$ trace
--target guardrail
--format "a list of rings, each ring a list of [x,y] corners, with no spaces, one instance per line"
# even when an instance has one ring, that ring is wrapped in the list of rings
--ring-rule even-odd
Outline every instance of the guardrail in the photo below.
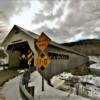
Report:
[[[8,69],[8,65],[10,64],[0,64],[0,70],[2,70]],[[1,68],[2,68],[3,69],[1,69]]]
[[[0,66],[8,66],[8,64],[0,64]]]
[[[22,77],[20,81],[19,88],[21,96],[23,100],[34,100],[34,98],[28,91],[25,87],[25,84],[23,82],[24,79],[28,77],[24,77],[24,75],[22,75]],[[23,73],[26,74],[28,72]],[[27,78],[26,80],[28,81]]]

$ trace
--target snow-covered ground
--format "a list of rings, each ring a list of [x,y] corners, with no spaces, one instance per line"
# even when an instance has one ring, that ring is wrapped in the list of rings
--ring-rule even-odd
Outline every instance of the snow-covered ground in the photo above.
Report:
[[[83,82],[89,82],[90,84],[94,84],[95,86],[100,87],[100,77],[95,76],[91,75],[86,75],[84,76],[80,76],[80,81]]]
[[[42,87],[41,89],[42,85],[42,83],[41,85],[42,81],[41,83],[42,79],[39,73],[37,71],[35,72],[31,75],[31,80],[29,80],[33,82],[32,83],[35,87],[35,99],[38,100],[89,100],[89,99],[79,96],[78,96],[74,94],[69,95],[69,93],[62,91],[59,90],[54,88],[54,87],[49,86],[45,80],[44,83],[44,90],[46,91],[42,91]]]
[[[0,67],[0,71],[3,70],[3,67]]]
[[[22,76],[17,76],[16,78],[12,79],[5,83],[5,84],[2,88],[0,92],[5,98],[4,100],[22,100],[20,96],[19,88],[19,84],[21,77]]]
[[[59,75],[55,76],[51,79],[51,81],[52,85],[56,88],[67,92],[68,93],[72,93],[77,94],[77,90],[78,91],[78,95],[88,98],[92,99],[93,100],[100,100],[100,77],[93,75],[76,76],[75,76],[70,73],[64,72]],[[94,68],[98,68],[99,70],[100,66],[99,67],[100,63],[100,56],[99,58],[93,57],[92,56],[92,61],[94,58],[96,63],[97,61],[98,67],[97,66],[95,67],[94,65]],[[73,79],[77,81],[75,82],[73,82],[73,80]],[[73,83],[73,87],[72,85],[71,87],[72,84]]]
[[[89,68],[93,68],[100,69],[100,56],[89,56],[89,60],[92,61],[98,62],[89,66],[91,67]]]
[[[53,80],[51,80],[53,85],[54,85],[55,88],[62,90],[68,93],[75,94],[77,94],[77,90],[78,91],[78,95],[82,96],[83,97],[90,98],[94,100],[100,100],[100,83],[99,85],[100,81],[99,82],[100,78],[98,77],[94,78],[93,75],[91,80],[91,76],[83,76],[81,77],[80,75],[80,80],[76,83],[74,85],[74,87],[73,87],[68,84],[65,84],[69,82],[68,81],[64,81],[67,80],[67,79],[64,80],[64,77],[62,81],[60,77],[60,80],[59,77],[55,76],[55,77],[51,79]],[[83,84],[84,82],[85,84],[86,85]],[[97,85],[99,86],[96,86]]]

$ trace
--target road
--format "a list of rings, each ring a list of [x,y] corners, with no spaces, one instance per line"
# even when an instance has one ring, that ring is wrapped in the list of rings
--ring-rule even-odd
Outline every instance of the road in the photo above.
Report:
[[[6,83],[1,90],[1,93],[3,96],[4,97],[6,98],[3,100],[22,100],[20,96],[19,88],[19,84],[21,76],[22,75],[15,77],[16,78],[9,80],[11,81],[6,82]]]

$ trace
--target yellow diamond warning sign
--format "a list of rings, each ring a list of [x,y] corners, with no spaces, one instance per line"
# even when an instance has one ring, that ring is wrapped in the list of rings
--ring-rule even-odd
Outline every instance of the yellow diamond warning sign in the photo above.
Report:
[[[42,70],[45,70],[43,69],[47,68],[47,66],[51,63],[51,59],[48,57],[49,56],[44,53],[41,53],[39,57],[36,59],[36,63],[38,67]]]
[[[41,50],[39,51],[43,51],[47,48],[48,44],[50,41],[49,37],[46,36],[45,33],[42,32],[42,33],[36,43],[37,47]]]

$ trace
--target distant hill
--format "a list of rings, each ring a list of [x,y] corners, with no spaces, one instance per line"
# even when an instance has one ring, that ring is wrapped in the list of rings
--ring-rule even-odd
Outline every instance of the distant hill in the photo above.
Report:
[[[85,40],[81,40],[76,42],[64,43],[60,45],[62,45],[68,47],[77,51],[85,54],[89,56],[100,56],[100,39],[87,39]]]
[[[62,43],[62,45],[67,46],[82,45],[91,44],[95,44],[99,43],[100,45],[100,39],[84,39],[86,40],[82,40],[75,42],[66,43]]]

